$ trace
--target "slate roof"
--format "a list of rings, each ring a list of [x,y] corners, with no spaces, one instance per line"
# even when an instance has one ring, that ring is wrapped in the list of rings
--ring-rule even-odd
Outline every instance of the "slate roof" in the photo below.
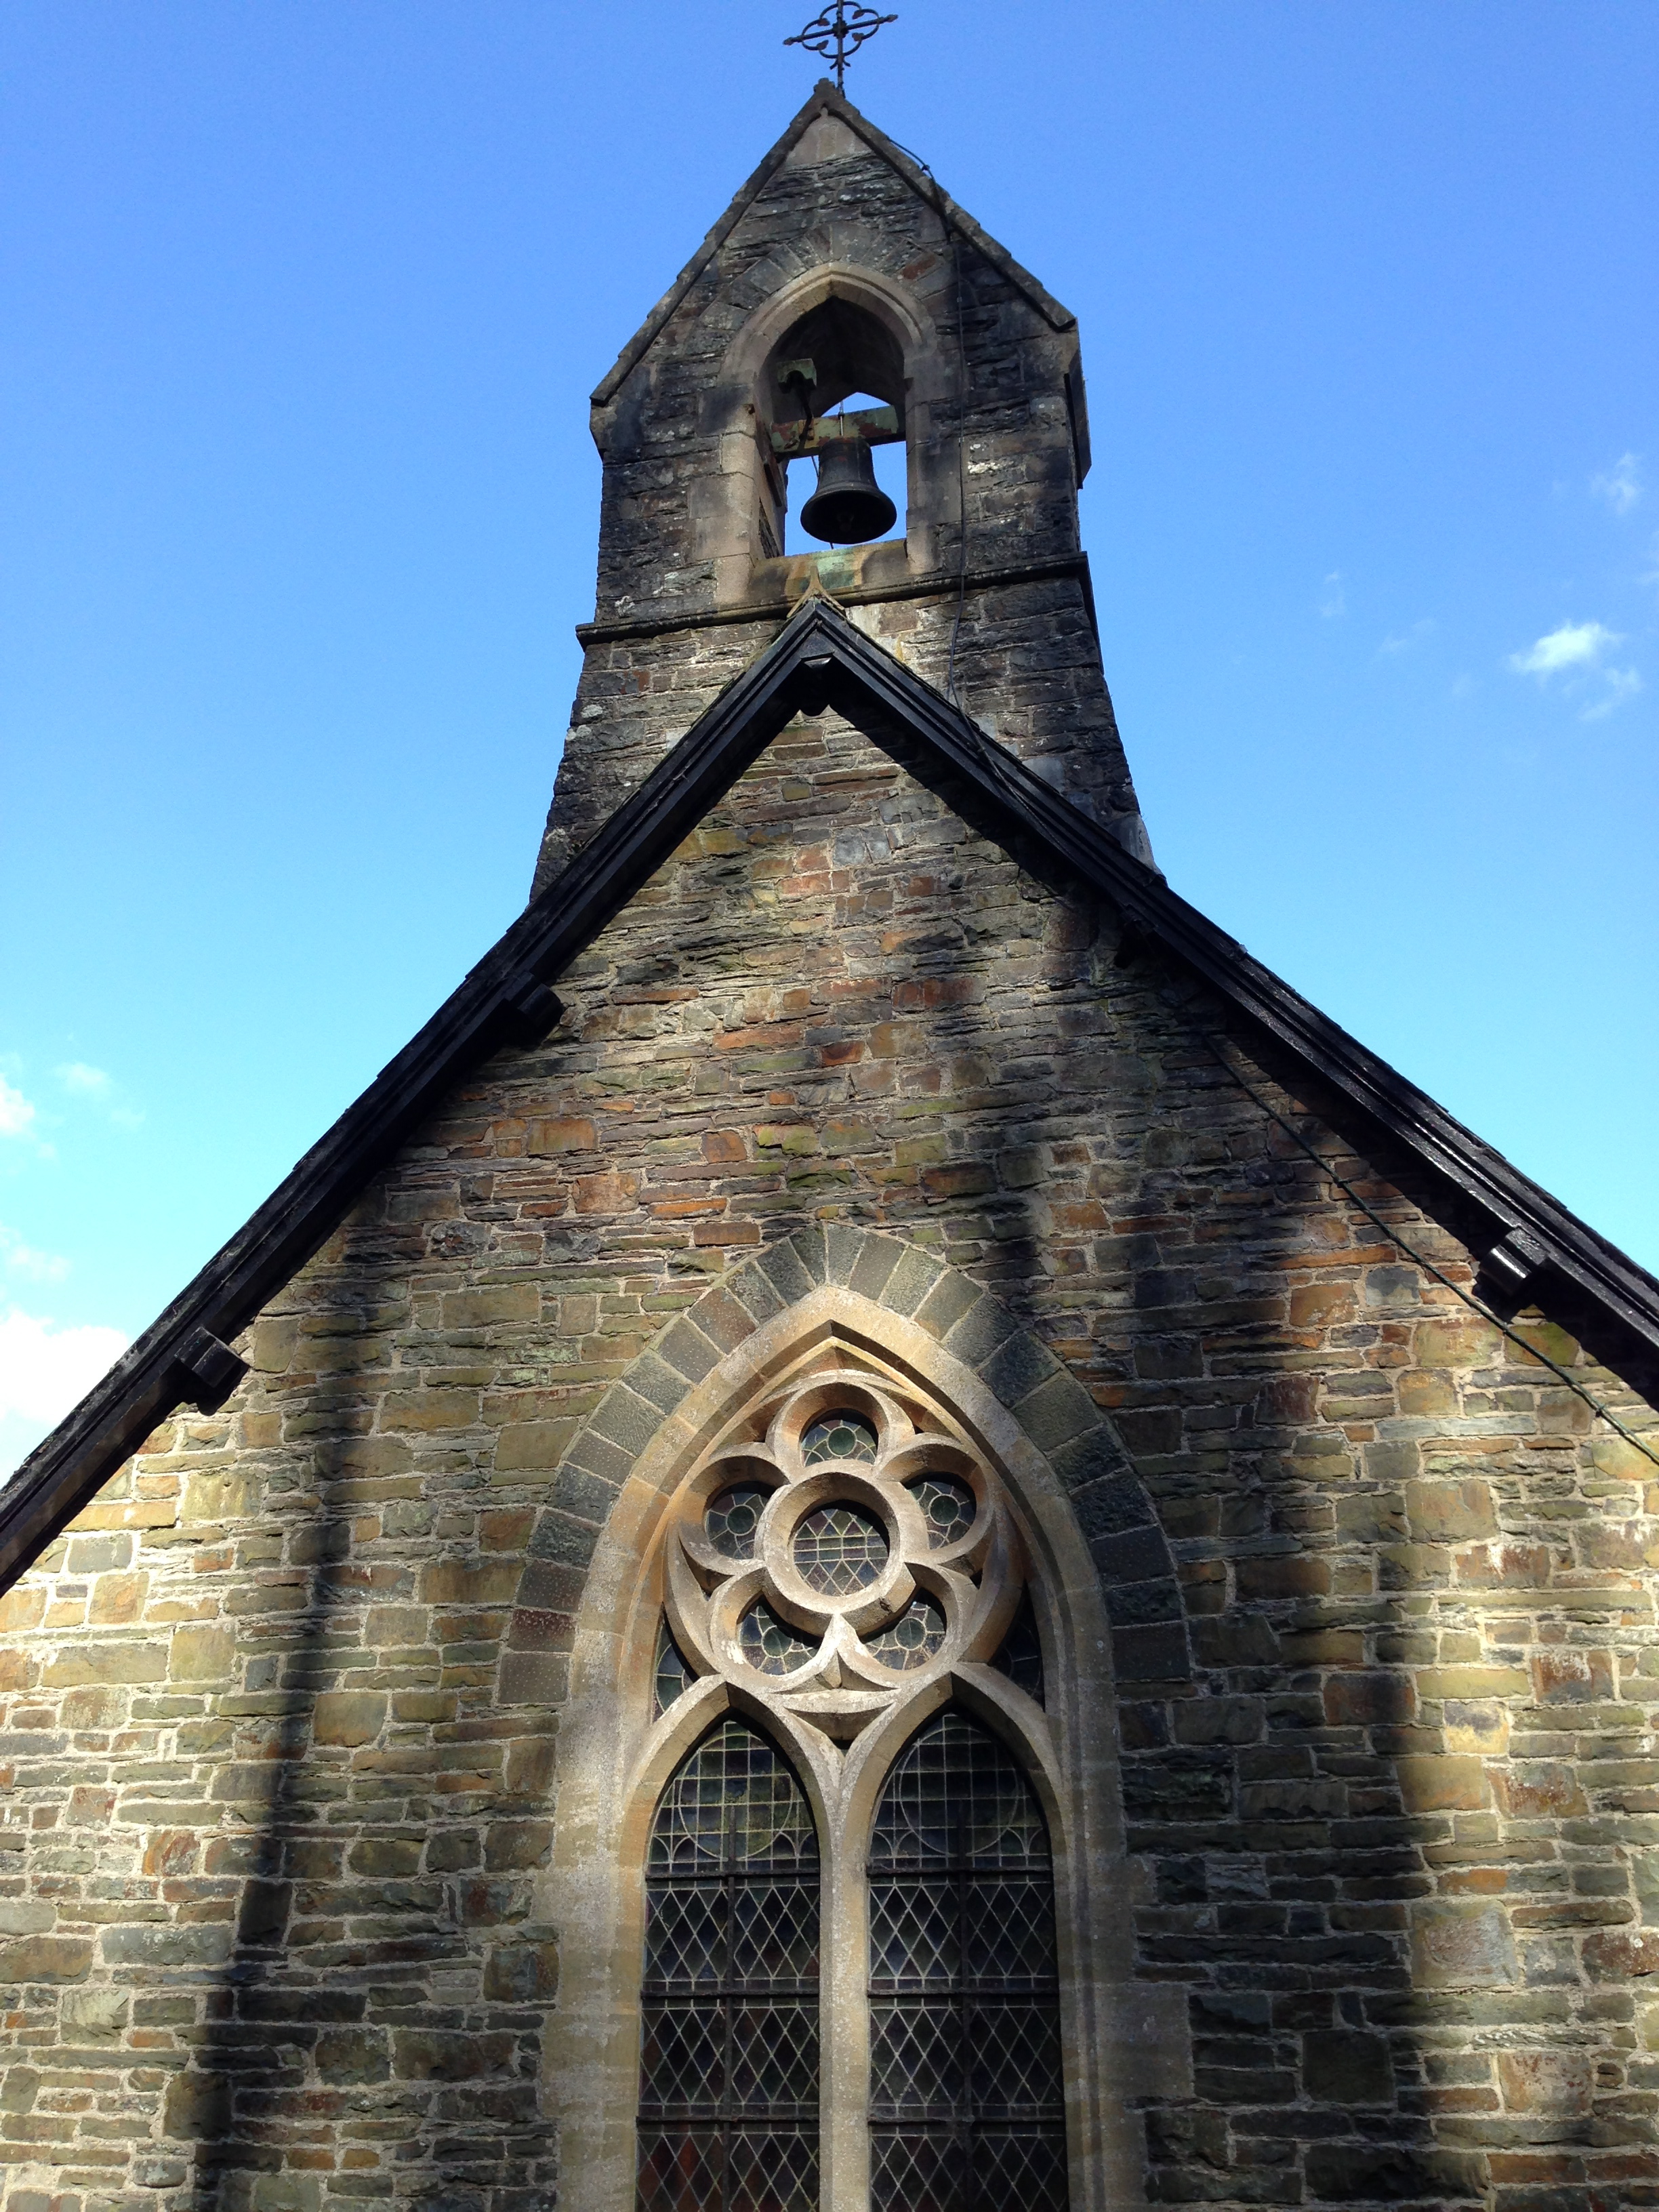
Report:
[[[768,180],[820,114],[830,113],[842,121],[879,157],[887,161],[950,226],[1029,300],[1056,331],[1074,329],[1077,319],[938,185],[928,171],[869,120],[827,80],[819,81],[811,95],[737,193],[591,396],[593,405],[608,405]]]
[[[242,1370],[226,1346],[326,1238],[376,1170],[458,1081],[504,1042],[538,1042],[557,1020],[556,978],[797,713],[836,708],[884,749],[923,773],[944,774],[984,830],[1029,860],[1106,897],[1138,936],[1186,966],[1287,1056],[1427,1169],[1477,1232],[1498,1240],[1516,1229],[1536,1242],[1545,1294],[1613,1321],[1626,1346],[1659,1352],[1659,1284],[1286,985],[914,672],[857,629],[831,599],[805,599],[772,642],[705,712],[558,878],[538,895],[428,1021],[217,1255],[0,1491],[0,1585],[15,1577],[177,1405],[220,1403]]]

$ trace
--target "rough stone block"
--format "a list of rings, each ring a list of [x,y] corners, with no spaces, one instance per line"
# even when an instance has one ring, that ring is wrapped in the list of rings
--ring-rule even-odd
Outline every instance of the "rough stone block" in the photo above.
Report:
[[[1485,1988],[1512,1984],[1519,1976],[1514,1942],[1505,1914],[1496,1905],[1435,1900],[1420,1903],[1413,1908],[1412,1927],[1413,1980],[1424,1990]]]

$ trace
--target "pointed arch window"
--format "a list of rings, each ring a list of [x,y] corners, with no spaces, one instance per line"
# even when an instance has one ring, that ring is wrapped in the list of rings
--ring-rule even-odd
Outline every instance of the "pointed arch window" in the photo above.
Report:
[[[959,1711],[949,1708],[917,1732],[894,1765],[881,1799],[868,1850],[871,2063],[870,2110],[872,2212],[1064,2212],[1066,2184],[1052,1863],[1046,1824],[1030,1784],[1004,1746]]]
[[[641,1996],[611,2121],[581,2116],[608,2160],[592,2203],[623,2212],[623,2154],[636,2212],[1100,2212],[1093,2077],[1062,2081],[1062,2045],[1086,2035],[1084,1994],[1060,1972],[1062,1924],[1075,1951],[1087,1876],[1066,1850],[1077,1699],[1073,1672],[1056,1673],[1056,1600],[1000,1462],[945,1402],[855,1358],[818,1355],[735,1407],[667,1488],[627,1681],[644,1734],[629,1762],[644,1800],[625,1954]],[[616,2009],[586,2014],[596,2039]]]
[[[819,2021],[819,1853],[816,1832],[800,1784],[780,1753],[756,1729],[728,1717],[686,1757],[663,1791],[648,1845],[638,2133],[638,2202],[641,2212],[813,2212],[818,2198]]]

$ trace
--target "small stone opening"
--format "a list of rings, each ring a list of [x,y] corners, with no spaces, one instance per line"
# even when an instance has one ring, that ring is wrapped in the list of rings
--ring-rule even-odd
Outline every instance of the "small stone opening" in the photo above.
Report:
[[[908,462],[905,426],[906,375],[902,347],[896,336],[873,313],[834,296],[797,319],[774,346],[763,368],[757,408],[763,448],[759,530],[762,552],[769,558],[842,544],[862,544],[905,535],[908,517]],[[801,515],[815,495],[848,483],[865,486],[868,491],[836,502],[803,526]]]

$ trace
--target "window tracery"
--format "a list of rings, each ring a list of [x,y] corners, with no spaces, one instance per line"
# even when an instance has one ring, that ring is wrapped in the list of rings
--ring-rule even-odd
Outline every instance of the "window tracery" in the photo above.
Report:
[[[665,1602],[658,1626],[653,1698],[659,1719],[691,1696],[723,1717],[683,1755],[656,1804],[647,1856],[637,2147],[639,2212],[809,2212],[818,2202],[817,2072],[820,2050],[844,2054],[822,2073],[824,2143],[843,2142],[841,2179],[823,2203],[884,2212],[971,2212],[991,2185],[1000,2212],[1065,2212],[1066,2161],[1060,2080],[1054,1886],[1048,1826],[1012,1752],[954,1702],[963,1670],[982,1668],[1039,1705],[1042,1654],[1020,1539],[993,1468],[969,1440],[884,1380],[844,1369],[785,1388],[730,1427],[678,1489],[662,1532]],[[736,1849],[753,1790],[769,1804],[793,1790],[788,1927],[803,1942],[802,1887],[820,1872],[807,1805],[783,1751],[759,1731],[766,1713],[821,1745],[814,1771],[842,1774],[878,1721],[879,1787],[858,1818],[830,1820],[822,1869],[830,1942],[823,1983],[804,1978],[803,1954],[773,1948],[769,1984],[733,1948],[739,1930],[778,1921],[772,1844]],[[861,2179],[848,2191],[847,2142],[856,2135]],[[769,2072],[755,2054],[769,2039],[776,2053]]]
[[[1023,1601],[1024,1578],[1018,1543],[992,1471],[969,1444],[933,1424],[924,1408],[860,1376],[799,1386],[711,1454],[680,1496],[667,1541],[666,1613],[674,1641],[696,1675],[767,1694],[833,1739],[848,1742],[896,1700],[961,1662],[994,1662]]]

